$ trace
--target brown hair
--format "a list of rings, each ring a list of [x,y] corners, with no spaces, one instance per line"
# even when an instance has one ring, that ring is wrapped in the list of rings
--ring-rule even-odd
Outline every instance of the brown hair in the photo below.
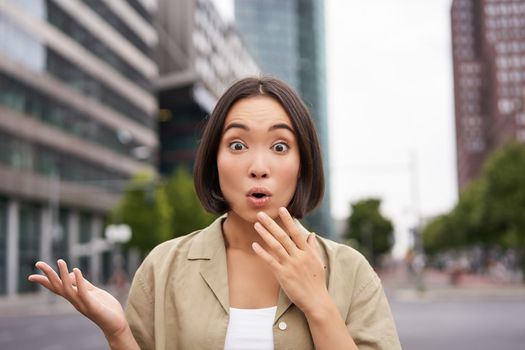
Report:
[[[223,196],[220,188],[217,161],[218,148],[221,140],[225,120],[232,106],[240,99],[257,96],[268,96],[279,102],[282,106],[291,120],[296,135],[300,156],[300,172],[295,193],[287,208],[293,217],[300,218],[320,204],[324,193],[324,178],[321,153],[319,141],[311,115],[308,109],[297,93],[289,85],[278,79],[270,77],[246,78],[234,83],[219,99],[206,125],[198,149],[194,169],[194,182],[197,194],[202,204],[209,211],[220,215],[231,209]]]

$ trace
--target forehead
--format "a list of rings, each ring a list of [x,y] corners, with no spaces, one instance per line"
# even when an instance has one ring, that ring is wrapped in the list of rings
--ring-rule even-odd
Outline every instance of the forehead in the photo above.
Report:
[[[261,124],[276,123],[285,123],[292,126],[291,120],[282,105],[273,98],[266,96],[256,96],[252,97],[244,98],[236,102],[230,109],[225,120],[224,125],[225,126],[234,121],[240,122],[244,122],[257,125]]]

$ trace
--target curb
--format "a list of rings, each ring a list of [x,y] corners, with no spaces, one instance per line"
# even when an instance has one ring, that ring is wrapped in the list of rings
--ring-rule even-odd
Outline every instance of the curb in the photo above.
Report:
[[[400,289],[394,290],[390,293],[395,300],[403,302],[421,302],[444,301],[478,301],[482,300],[487,301],[493,300],[504,301],[525,301],[525,287],[490,288],[449,288],[420,290],[412,289]]]

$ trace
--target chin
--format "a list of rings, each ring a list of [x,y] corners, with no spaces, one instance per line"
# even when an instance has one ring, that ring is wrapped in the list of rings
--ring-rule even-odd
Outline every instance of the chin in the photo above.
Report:
[[[243,209],[239,210],[232,207],[231,213],[241,219],[247,222],[254,224],[258,221],[257,217],[257,213],[264,212],[268,215],[274,220],[279,217],[278,210],[279,207],[271,207],[267,208],[255,209]]]

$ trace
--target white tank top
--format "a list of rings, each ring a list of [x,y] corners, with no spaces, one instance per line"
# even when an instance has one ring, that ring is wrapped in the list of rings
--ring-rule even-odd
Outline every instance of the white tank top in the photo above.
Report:
[[[274,322],[277,306],[257,309],[244,309],[230,308],[230,316],[226,336],[224,350],[273,350],[274,348],[272,327]]]

